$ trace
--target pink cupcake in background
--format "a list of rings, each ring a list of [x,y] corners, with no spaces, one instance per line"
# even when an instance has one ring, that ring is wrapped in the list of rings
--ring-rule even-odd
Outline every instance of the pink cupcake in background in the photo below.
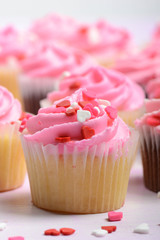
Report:
[[[85,89],[80,89],[71,95],[54,103],[51,107],[40,109],[37,115],[30,118],[26,124],[26,129],[22,136],[22,141],[28,172],[31,190],[33,204],[40,208],[52,211],[68,212],[73,213],[96,213],[105,212],[118,209],[124,204],[128,183],[130,171],[136,154],[139,136],[138,132],[134,129],[129,129],[127,125],[117,116],[117,111],[107,101],[104,109],[104,103],[88,93]],[[84,101],[88,101],[87,106],[83,106]]]
[[[88,55],[81,51],[69,48],[66,49],[63,45],[52,44],[46,43],[48,44],[42,44],[41,50],[36,51],[31,55],[23,61],[21,63],[21,74],[19,77],[19,81],[22,94],[25,106],[25,111],[37,114],[39,107],[40,109],[39,101],[45,97],[46,97],[47,93],[51,91],[56,90],[59,82],[67,76],[71,74],[79,74],[85,72],[94,62]]]
[[[126,123],[134,127],[134,120],[139,117],[143,114],[144,92],[142,88],[138,85],[129,80],[126,76],[118,72],[112,70],[108,70],[105,68],[98,66],[96,66],[91,68],[82,74],[72,75],[64,80],[66,81],[61,81],[59,88],[59,91],[55,91],[48,94],[46,99],[41,101],[41,106],[51,105],[57,100],[64,97],[71,95],[77,89],[82,87],[86,87],[88,91],[90,91],[95,94],[96,94],[97,98],[102,99],[102,103],[103,105],[103,100],[110,101],[113,106],[117,109],[119,114]]]
[[[136,121],[136,125],[138,130],[140,134],[141,152],[143,167],[144,183],[146,187],[150,190],[155,192],[159,192],[160,190],[160,99],[153,99],[149,100],[146,100],[145,106],[146,110],[146,112],[143,117],[142,117]]]
[[[73,33],[68,41],[70,45],[83,50],[90,54],[93,58],[94,57],[99,64],[104,66],[107,67],[114,64],[115,60],[116,60],[123,57],[130,52],[131,48],[131,37],[128,31],[124,29],[113,26],[104,20],[100,20],[96,22],[91,24],[82,24],[84,23],[79,24]]]
[[[70,17],[62,16],[55,13],[53,13],[35,21],[33,23],[30,29],[31,34],[32,33],[42,41],[45,42],[49,42],[54,40],[54,42],[57,41],[62,43],[66,43],[72,34],[72,33],[77,27],[79,23],[74,19]]]
[[[148,98],[152,99],[153,98],[159,98],[160,100],[160,75],[159,78],[154,79],[148,83],[146,87],[146,91]]]

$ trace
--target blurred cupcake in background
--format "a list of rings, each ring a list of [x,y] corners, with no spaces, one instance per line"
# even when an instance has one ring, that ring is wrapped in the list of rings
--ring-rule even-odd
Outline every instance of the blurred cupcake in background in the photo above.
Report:
[[[148,98],[152,99],[153,98],[159,98],[160,100],[160,76],[159,74],[159,78],[154,79],[148,83],[146,87],[146,91]]]
[[[70,95],[79,88],[84,87],[88,90],[96,94],[97,98],[102,99],[102,103],[103,105],[103,100],[107,100],[111,102],[112,106],[113,106],[117,109],[119,114],[125,122],[131,126],[134,126],[134,121],[138,118],[143,115],[144,111],[144,107],[143,107],[145,95],[143,89],[138,85],[129,80],[126,76],[118,72],[111,70],[107,70],[106,68],[98,66],[94,66],[96,67],[92,67],[83,74],[72,75],[64,80],[66,81],[61,81],[59,88],[59,91],[54,91],[48,94],[47,99],[41,100],[41,106],[43,107],[52,105],[55,101],[59,99]]]
[[[146,187],[150,190],[155,192],[159,192],[160,190],[160,99],[154,99],[150,100],[146,100],[145,109],[146,107],[146,112],[143,117],[136,121],[136,124],[138,131],[139,129],[140,135],[141,151],[143,167],[144,183]]]
[[[70,45],[83,50],[90,54],[93,58],[94,57],[99,64],[106,67],[110,67],[113,66],[116,60],[125,56],[131,51],[131,37],[128,31],[124,29],[113,26],[104,20],[100,20],[96,22],[89,24],[82,24],[84,23],[79,24],[73,33],[68,41]]]
[[[65,48],[64,46],[55,44],[50,44],[42,44],[41,50],[36,51],[31,55],[25,59],[21,62],[21,73],[19,77],[19,81],[25,107],[25,111],[33,113],[37,113],[40,107],[39,103],[41,99],[45,98],[48,92],[52,91],[57,89],[59,82],[67,76],[71,74],[82,73],[88,69],[92,64],[95,64],[93,60],[88,55],[81,51],[70,48]]]
[[[23,129],[27,116],[25,113],[22,113],[21,105],[19,101],[13,97],[13,95],[4,87],[0,86],[0,192],[5,191],[11,190],[21,186],[23,184],[26,172],[26,167],[23,152],[19,135],[20,135],[19,129]]]
[[[30,118],[26,124],[26,129],[22,135],[22,141],[28,172],[33,203],[38,207],[52,211],[68,212],[73,213],[96,213],[105,212],[118,209],[124,204],[128,183],[130,171],[136,154],[139,136],[138,132],[134,129],[130,130],[127,126],[117,115],[116,109],[111,106],[108,101],[105,101],[105,109],[103,103],[92,95],[85,89],[80,89],[71,95],[54,103],[51,107],[40,109],[37,115]],[[86,100],[88,103],[84,108],[83,104]]]

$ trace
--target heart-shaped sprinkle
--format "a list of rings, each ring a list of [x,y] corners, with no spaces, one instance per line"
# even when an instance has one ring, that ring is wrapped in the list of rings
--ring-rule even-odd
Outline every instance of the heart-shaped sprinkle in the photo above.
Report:
[[[83,110],[87,110],[91,112],[91,116],[92,118],[98,116],[98,110],[94,108],[94,106],[90,103],[86,105],[85,106],[83,109]]]
[[[111,221],[120,221],[122,219],[123,215],[123,213],[122,212],[118,212],[110,211],[112,212],[108,212],[108,220]]]
[[[88,139],[95,135],[95,130],[94,129],[87,126],[82,126],[82,135],[84,139]]]
[[[149,232],[149,227],[147,223],[143,223],[139,225],[134,229],[133,233],[134,232],[135,233],[144,234],[148,234]]]
[[[100,228],[109,232],[107,233],[113,233],[111,232],[116,231],[117,227],[115,226],[103,226]]]
[[[61,234],[66,235],[70,235],[74,233],[75,231],[75,229],[69,228],[61,228],[60,230]]]
[[[85,122],[85,121],[90,119],[91,118],[91,114],[90,111],[84,110],[78,110],[77,113],[77,120],[82,123]]]
[[[80,88],[81,84],[80,82],[76,81],[72,83],[69,87],[71,90],[75,90]]]
[[[60,232],[58,230],[54,229],[49,229],[45,231],[44,234],[45,235],[49,235],[56,236],[60,235]]]
[[[151,116],[147,117],[147,121],[146,119],[147,124],[151,126],[155,126],[155,127],[160,125],[160,116],[159,118],[154,116]]]
[[[101,229],[97,229],[93,231],[92,234],[93,235],[97,237],[104,237],[108,232],[105,230]]]
[[[56,139],[55,140],[60,143],[63,143],[68,142],[72,139],[68,136],[59,136],[61,137],[56,137]]]
[[[76,114],[76,110],[74,108],[70,107],[66,109],[66,114],[67,116],[71,116]]]
[[[83,99],[86,101],[90,101],[96,98],[96,94],[89,90],[85,90],[81,93],[83,94]]]
[[[63,107],[68,108],[70,105],[70,101],[68,100],[64,100],[60,102],[55,106],[58,107]]]
[[[89,101],[79,101],[78,103],[81,108],[83,109],[86,105],[90,103]]]
[[[76,108],[74,109],[79,109],[79,106],[77,102],[73,102],[72,104],[71,102],[71,107]]]
[[[8,240],[25,240],[24,237],[20,236],[16,236],[12,237],[9,237]]]
[[[114,108],[110,106],[107,106],[105,109],[106,112],[111,119],[115,119],[117,116],[117,110]]]
[[[7,224],[2,222],[1,224],[0,222],[0,231],[3,231],[7,226]]]
[[[112,104],[108,101],[103,99],[98,99],[98,103],[101,105],[104,105],[106,107],[111,105]]]

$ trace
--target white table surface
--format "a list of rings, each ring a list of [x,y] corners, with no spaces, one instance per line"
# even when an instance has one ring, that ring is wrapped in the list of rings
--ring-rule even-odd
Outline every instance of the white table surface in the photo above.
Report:
[[[21,236],[25,237],[25,240],[42,240],[57,239],[62,240],[66,239],[75,240],[85,240],[96,239],[96,237],[90,234],[92,231],[99,228],[103,225],[117,225],[117,231],[111,234],[107,234],[103,239],[121,240],[144,239],[146,240],[151,239],[156,240],[160,239],[160,199],[158,199],[156,194],[146,189],[143,184],[142,169],[140,159],[138,156],[137,159],[132,169],[129,184],[126,200],[124,207],[119,210],[123,212],[124,218],[119,222],[107,222],[107,213],[99,214],[77,215],[70,215],[56,214],[39,209],[32,205],[28,180],[28,178],[26,178],[25,184],[20,188],[16,190],[3,193],[0,193],[0,222],[7,222],[7,227],[5,230],[0,232],[0,240],[7,240],[11,236]],[[58,229],[62,227],[70,227],[76,229],[76,232],[70,236],[44,236],[43,234],[46,229],[54,228]],[[148,223],[150,228],[149,234],[139,234],[133,233],[133,229],[138,225],[145,222]]]

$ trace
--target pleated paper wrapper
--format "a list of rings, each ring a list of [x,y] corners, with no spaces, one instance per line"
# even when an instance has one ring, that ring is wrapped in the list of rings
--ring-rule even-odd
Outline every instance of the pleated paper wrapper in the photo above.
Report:
[[[91,147],[86,147],[81,151],[75,146],[73,152],[70,151],[64,143],[63,153],[59,154],[58,147],[60,146],[51,144],[44,146],[40,143],[29,141],[23,136],[21,138],[27,165],[33,203],[40,208],[52,211],[75,213],[96,213],[105,212],[118,209],[124,204],[128,183],[130,171],[132,165],[135,158],[138,144],[139,135],[137,131],[132,130],[131,137],[126,143],[122,143],[121,141],[113,146],[111,152],[109,143],[104,142],[98,145]]]

